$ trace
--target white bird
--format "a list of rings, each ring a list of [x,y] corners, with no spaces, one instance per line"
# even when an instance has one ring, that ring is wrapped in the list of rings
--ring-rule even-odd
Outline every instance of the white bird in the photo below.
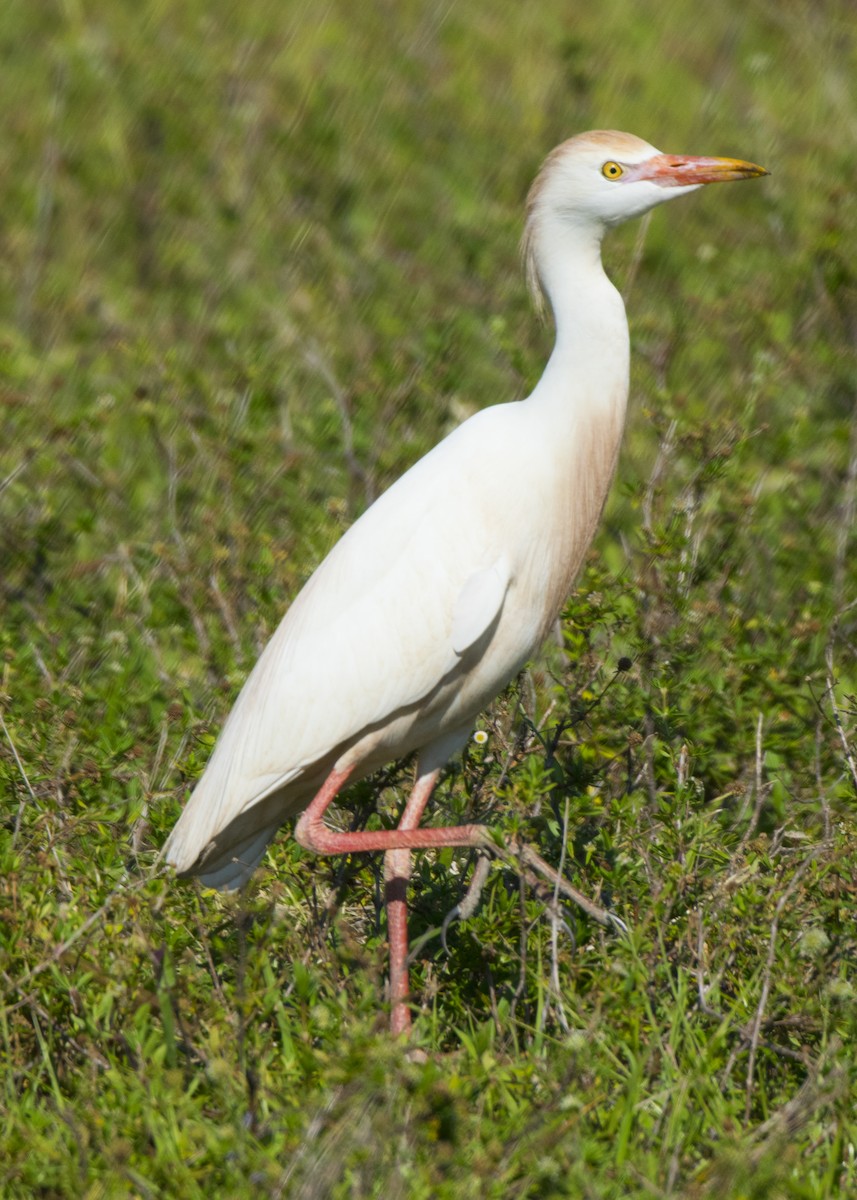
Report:
[[[667,155],[632,134],[598,131],[571,138],[551,152],[529,192],[523,248],[530,287],[547,295],[555,318],[556,343],[543,375],[528,399],[490,407],[469,418],[388,489],[340,539],[294,601],[244,685],[207,765],[165,847],[166,857],[181,875],[197,875],[209,886],[232,890],[248,879],[280,824],[297,813],[296,839],[320,855],[385,850],[392,1031],[409,1029],[405,890],[410,871],[409,848],[478,845],[485,834],[480,826],[416,829],[443,764],[467,741],[476,717],[537,651],[567,597],[600,518],[618,458],[629,386],[629,334],[622,298],[603,270],[599,246],[606,229],[705,184],[767,175],[763,168],[741,160]],[[345,785],[417,750],[416,780],[397,830],[339,833],[322,824],[326,808]]]

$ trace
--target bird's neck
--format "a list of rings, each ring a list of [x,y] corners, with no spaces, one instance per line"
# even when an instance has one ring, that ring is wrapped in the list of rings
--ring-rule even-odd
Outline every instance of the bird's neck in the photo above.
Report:
[[[629,334],[622,298],[603,270],[600,248],[601,232],[591,226],[581,227],[558,221],[541,226],[536,249],[539,275],[554,315],[556,338],[553,352],[534,395],[573,409],[578,420],[586,411],[608,415],[622,424],[627,400],[629,371]]]

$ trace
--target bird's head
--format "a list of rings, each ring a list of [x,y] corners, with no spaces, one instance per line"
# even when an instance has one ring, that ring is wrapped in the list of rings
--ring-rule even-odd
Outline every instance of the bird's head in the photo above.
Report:
[[[762,167],[738,159],[664,154],[638,137],[617,131],[595,131],[576,136],[561,144],[548,156],[530,190],[527,203],[527,219],[523,244],[530,283],[538,283],[537,240],[547,225],[557,234],[564,230],[578,231],[588,240],[598,242],[607,228],[642,214],[661,203],[710,183],[752,178],[769,173]]]

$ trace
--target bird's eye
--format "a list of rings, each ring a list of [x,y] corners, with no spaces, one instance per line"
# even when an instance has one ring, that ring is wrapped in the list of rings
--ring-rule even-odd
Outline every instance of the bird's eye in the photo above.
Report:
[[[624,173],[622,166],[618,163],[614,161],[607,161],[602,167],[602,175],[609,180],[618,180]]]

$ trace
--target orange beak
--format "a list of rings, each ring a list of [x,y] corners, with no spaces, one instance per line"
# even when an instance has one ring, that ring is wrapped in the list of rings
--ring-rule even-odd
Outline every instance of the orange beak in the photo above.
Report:
[[[692,186],[754,178],[770,174],[765,168],[749,162],[732,158],[706,157],[660,154],[629,169],[626,173],[626,178],[650,181],[665,187]]]

